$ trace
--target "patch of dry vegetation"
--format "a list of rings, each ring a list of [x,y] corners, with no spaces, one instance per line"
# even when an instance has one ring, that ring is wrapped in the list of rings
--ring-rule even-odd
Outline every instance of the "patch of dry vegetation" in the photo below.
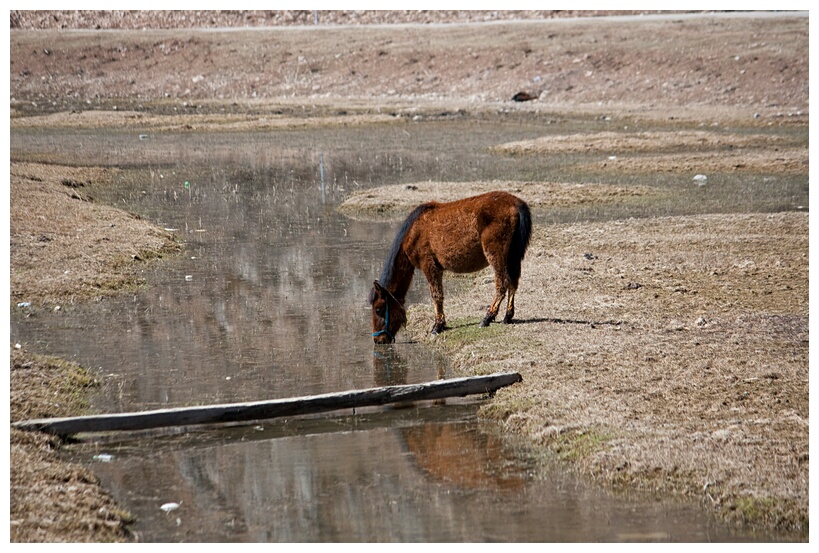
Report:
[[[91,471],[80,465],[63,461],[58,457],[59,439],[43,434],[23,431],[12,428],[10,438],[10,542],[118,542],[131,541],[127,527],[132,517],[118,507],[108,493],[104,491]],[[10,369],[10,417],[12,421],[48,417],[69,416],[83,413],[88,407],[86,397],[97,383],[86,371],[77,365],[55,358],[40,356],[12,347]]]
[[[135,287],[142,282],[140,275],[146,261],[177,250],[171,234],[121,210],[94,203],[88,191],[91,186],[103,184],[113,178],[115,170],[98,168],[81,168],[25,163],[12,163],[10,184],[10,285],[12,302],[45,305],[102,297],[123,289]]]
[[[599,153],[601,159],[593,164],[595,169],[627,173],[660,172],[738,172],[808,173],[809,152],[807,147],[792,147],[785,136],[766,134],[731,134],[708,131],[680,130],[676,131],[630,132],[605,132],[590,134],[548,136],[502,144],[491,149],[496,152],[507,155],[530,155],[541,156],[570,153]]]
[[[102,185],[114,178],[115,170],[21,163],[11,163],[10,196],[10,287],[12,303],[30,304],[34,309],[40,306],[100,298],[139,285],[142,281],[140,273],[147,261],[178,249],[170,234],[121,210],[94,203],[88,192],[94,185]],[[106,542],[130,540],[126,525],[132,520],[101,487],[91,471],[79,465],[65,462],[58,457],[59,440],[40,434],[11,429],[10,516],[12,542]],[[10,420],[78,415],[88,409],[86,398],[95,385],[93,378],[79,366],[56,358],[43,357],[12,347],[10,369]]]
[[[368,189],[354,193],[339,206],[339,211],[349,217],[368,220],[398,219],[406,215],[417,205],[430,201],[446,202],[495,190],[502,190],[517,195],[528,203],[531,208],[568,207],[583,205],[625,203],[651,197],[655,198],[661,194],[659,190],[643,186],[624,186],[592,183],[504,182],[494,181],[472,182],[434,182],[430,181],[396,186],[385,186]]]
[[[177,132],[196,131],[201,132],[217,130],[221,132],[242,132],[323,127],[333,127],[396,122],[403,120],[395,115],[374,113],[354,113],[334,114],[315,109],[305,116],[291,116],[274,113],[281,108],[259,105],[257,109],[270,111],[262,114],[196,113],[197,107],[192,105],[189,113],[174,115],[158,115],[133,111],[103,111],[95,110],[81,111],[75,110],[43,115],[11,118],[11,128],[87,128],[91,129],[117,127],[158,132]]]
[[[746,173],[807,174],[809,167],[809,148],[795,148],[771,149],[737,152],[703,152],[679,154],[667,154],[640,156],[617,156],[614,160],[606,159],[594,165],[594,169],[627,173],[728,173],[741,172]]]
[[[535,228],[516,301],[518,324],[478,329],[477,325],[493,293],[492,274],[479,272],[473,284],[447,296],[446,309],[452,330],[432,339],[427,333],[433,320],[430,306],[412,306],[408,329],[411,335],[450,352],[458,372],[468,374],[512,370],[522,373],[524,384],[501,390],[483,415],[502,420],[507,427],[551,448],[582,471],[612,485],[696,498],[729,519],[807,534],[809,490],[808,289],[808,215],[803,213],[698,216],[559,225]]]
[[[623,113],[667,120],[670,116],[709,121],[739,118],[747,120],[760,113],[759,124],[777,124],[797,116],[804,125],[809,104],[808,67],[809,24],[807,16],[726,17],[717,15],[700,18],[608,20],[549,21],[546,14],[527,22],[487,25],[333,27],[306,25],[299,29],[203,31],[195,29],[167,29],[167,12],[140,12],[138,22],[129,16],[130,23],[146,29],[137,33],[62,31],[58,42],[48,32],[15,30],[11,33],[10,86],[12,108],[35,115],[31,108],[67,111],[105,104],[133,110],[174,101],[180,110],[206,99],[223,100],[226,106],[261,99],[296,98],[308,107],[316,100],[366,98],[375,106],[388,102],[458,102],[465,107],[493,104],[492,109],[555,110],[593,110],[607,116]],[[19,11],[20,27],[111,25],[125,14],[74,13],[54,20]],[[235,24],[236,14],[209,13],[205,18],[187,16],[185,26],[210,26],[211,17],[224,24]],[[368,14],[368,22],[416,20],[411,12],[382,11]],[[513,104],[512,96],[523,90],[539,100]],[[70,24],[79,16],[89,25]],[[255,20],[275,24],[273,16]],[[415,13],[423,20],[431,16]]]
[[[578,134],[541,137],[534,139],[506,143],[493,147],[494,151],[510,155],[569,153],[586,153],[592,151],[614,154],[621,153],[654,153],[679,150],[711,150],[775,145],[785,140],[780,137],[762,134],[727,134],[708,131],[679,130],[673,131],[620,132],[602,132],[590,134],[582,133]]]

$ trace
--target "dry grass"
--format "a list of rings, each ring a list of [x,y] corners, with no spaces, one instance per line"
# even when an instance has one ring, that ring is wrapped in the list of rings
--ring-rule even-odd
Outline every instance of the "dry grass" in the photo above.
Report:
[[[805,148],[788,148],[780,149],[773,148],[750,152],[705,152],[678,154],[667,154],[640,156],[618,156],[613,160],[606,159],[595,164],[596,169],[634,174],[639,173],[711,173],[731,173],[735,172],[752,173],[793,174],[807,174],[809,166],[809,150]]]
[[[540,137],[535,139],[505,143],[492,148],[494,152],[515,156],[526,155],[543,156],[571,153],[598,153],[601,160],[593,162],[593,169],[634,174],[648,172],[733,172],[804,173],[808,171],[809,153],[806,147],[792,147],[785,136],[765,134],[737,134],[706,131],[691,131],[682,130],[670,132],[608,132]]]
[[[494,103],[496,109],[518,109],[510,100],[520,90],[540,97],[519,107],[524,110],[591,109],[610,115],[625,113],[654,118],[687,117],[697,121],[761,115],[756,124],[778,124],[784,119],[809,112],[808,69],[809,21],[804,17],[752,18],[748,17],[621,21],[584,18],[574,21],[537,21],[491,25],[335,27],[309,25],[298,29],[266,31],[198,32],[194,29],[169,29],[103,33],[61,32],[58,46],[49,32],[19,31],[11,32],[10,87],[13,108],[30,111],[32,103],[58,111],[98,109],[99,102],[125,110],[174,102],[181,112],[205,99],[222,100],[228,105],[264,99],[297,99],[308,111],[317,100],[367,99],[374,108],[395,101],[406,103],[456,101],[467,108]],[[379,20],[403,20],[409,12],[379,12]],[[162,16],[148,12],[140,15],[148,20]]]
[[[17,303],[31,305],[25,310],[98,298],[138,286],[142,281],[140,273],[147,261],[178,249],[169,234],[123,211],[94,203],[88,192],[94,185],[103,185],[114,177],[114,170],[98,168],[80,168],[12,162],[10,196],[10,287],[13,310]],[[16,542],[85,541],[102,542],[130,540],[126,528],[131,516],[118,508],[90,470],[78,465],[62,461],[58,456],[59,441],[42,435],[12,429],[10,439],[11,541]],[[80,366],[62,360],[40,356],[11,348],[10,413],[12,421],[30,418],[69,416],[83,413],[88,407],[85,398],[96,383]]]
[[[118,542],[131,541],[127,526],[133,518],[117,506],[110,495],[101,488],[97,479],[90,470],[80,465],[63,461],[58,457],[59,440],[43,434],[11,429],[10,444],[10,542]],[[86,396],[96,384],[93,378],[79,366],[59,359],[32,354],[12,347],[10,369],[10,416],[12,421],[34,418],[77,415],[87,410]]]
[[[139,285],[142,281],[140,274],[145,262],[178,249],[170,234],[121,210],[94,203],[87,190],[93,185],[101,185],[113,178],[114,170],[98,168],[80,168],[24,163],[11,163],[10,197],[10,283],[12,304],[28,302],[32,305],[51,305],[101,297]]]
[[[264,115],[219,113],[197,113],[197,105],[192,105],[188,113],[176,115],[155,115],[133,111],[100,111],[96,110],[82,111],[73,110],[46,115],[11,118],[12,128],[109,128],[113,126],[158,132],[175,132],[219,130],[221,132],[242,132],[320,127],[325,128],[396,122],[403,120],[395,115],[372,113],[352,113],[341,115],[320,111],[312,110],[308,117],[279,115],[271,112],[281,108],[279,104],[272,106],[261,104],[257,108],[268,110]],[[201,107],[206,106],[214,110],[211,102],[202,102]],[[334,111],[339,111],[338,106]]]
[[[622,132],[607,132],[551,136],[507,143],[497,146],[492,150],[502,153],[513,155],[538,154],[604,152],[613,154],[620,153],[654,153],[678,150],[707,150],[767,146],[782,142],[783,138],[761,134],[729,134],[706,131],[677,130],[672,131]]]
[[[622,203],[636,201],[646,197],[657,197],[661,192],[656,189],[639,185],[623,186],[595,183],[503,182],[494,181],[490,182],[421,182],[397,186],[385,186],[373,188],[354,193],[339,206],[339,211],[349,217],[359,219],[398,219],[409,213],[415,206],[428,201],[446,202],[495,190],[503,190],[521,197],[533,208],[564,207]]]
[[[509,428],[553,449],[580,471],[612,485],[694,497],[729,519],[806,533],[808,525],[809,423],[808,362],[808,215],[798,213],[680,217],[537,227],[524,266],[517,302],[518,325],[493,325],[488,333],[476,327],[493,292],[491,273],[480,273],[463,292],[448,292],[446,307],[452,329],[434,340],[426,334],[432,322],[429,305],[414,306],[410,311],[409,334],[449,351],[459,372],[466,374],[512,370],[522,372],[524,384],[500,391],[483,415],[503,420]]]

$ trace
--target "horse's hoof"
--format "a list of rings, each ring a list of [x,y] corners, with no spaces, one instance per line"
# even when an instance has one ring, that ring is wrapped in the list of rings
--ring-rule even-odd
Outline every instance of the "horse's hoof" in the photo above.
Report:
[[[505,316],[503,320],[503,324],[513,324],[513,318],[510,316]]]
[[[434,325],[431,331],[431,335],[435,336],[444,331],[446,327],[445,328],[445,324],[437,324],[435,325]]]
[[[493,319],[483,319],[479,325],[479,327],[483,328],[484,327],[488,327],[490,324],[492,320]]]

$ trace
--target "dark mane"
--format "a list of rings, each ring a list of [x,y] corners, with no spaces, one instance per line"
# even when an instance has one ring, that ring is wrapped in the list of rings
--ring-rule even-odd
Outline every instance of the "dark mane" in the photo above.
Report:
[[[391,248],[388,255],[381,275],[379,281],[383,287],[389,287],[392,283],[394,276],[394,269],[396,264],[396,260],[401,250],[404,238],[411,227],[422,213],[433,207],[434,203],[428,203],[416,207],[407,217],[402,224],[395,237]],[[372,296],[369,301],[372,303]]]

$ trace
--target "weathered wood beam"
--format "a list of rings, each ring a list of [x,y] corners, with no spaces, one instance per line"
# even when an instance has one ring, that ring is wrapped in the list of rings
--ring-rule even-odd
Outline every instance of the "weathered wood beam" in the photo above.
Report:
[[[495,392],[497,389],[522,381],[520,373],[495,373],[490,375],[449,379],[417,384],[392,386],[275,400],[156,410],[141,412],[29,420],[12,423],[14,427],[31,431],[39,431],[64,436],[85,432],[126,431],[143,430],[164,427],[243,422],[281,417],[311,414],[359,407],[385,405],[390,403],[429,400]]]

